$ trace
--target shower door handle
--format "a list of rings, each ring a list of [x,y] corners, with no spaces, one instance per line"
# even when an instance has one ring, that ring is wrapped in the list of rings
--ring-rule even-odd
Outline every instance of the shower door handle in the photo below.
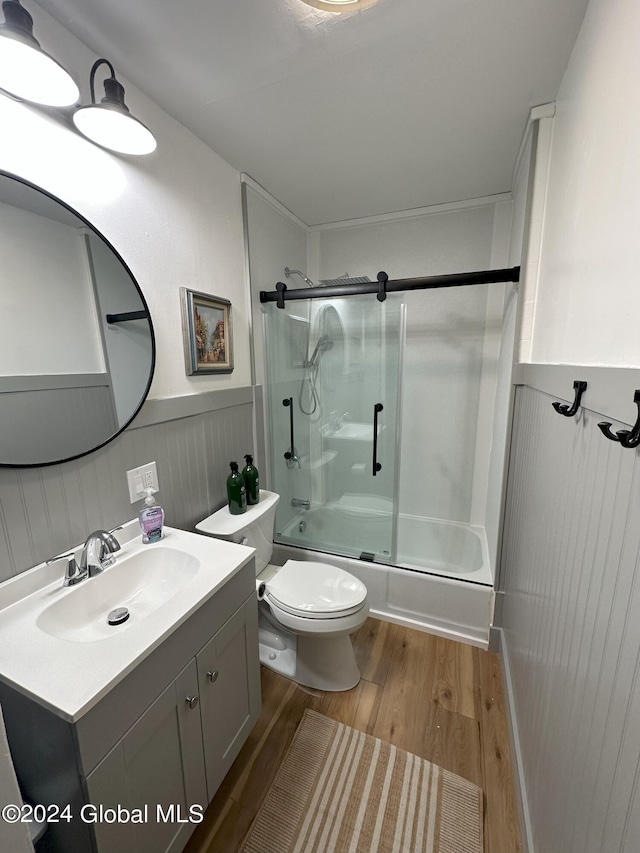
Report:
[[[283,399],[283,406],[289,407],[290,419],[290,449],[284,453],[284,457],[287,463],[287,467],[292,468],[296,465],[301,468],[300,461],[295,448],[294,437],[293,404],[293,397]]]
[[[382,403],[376,403],[374,406],[373,431],[373,456],[372,475],[376,476],[378,472],[382,469],[382,465],[377,460],[378,425],[378,413],[382,411],[383,407]]]

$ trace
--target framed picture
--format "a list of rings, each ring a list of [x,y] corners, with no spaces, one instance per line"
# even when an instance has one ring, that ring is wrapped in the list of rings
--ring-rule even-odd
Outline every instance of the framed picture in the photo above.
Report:
[[[231,310],[231,301],[185,288],[180,288],[186,375],[233,372],[233,365]]]

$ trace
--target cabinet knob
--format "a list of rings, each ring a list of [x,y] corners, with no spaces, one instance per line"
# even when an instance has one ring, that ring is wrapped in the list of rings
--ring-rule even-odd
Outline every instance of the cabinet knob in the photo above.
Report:
[[[185,702],[188,706],[191,709],[195,708],[198,704],[199,698],[198,700],[198,696],[193,696],[195,697],[186,697]]]
[[[211,671],[211,670],[207,672],[207,676],[212,683],[216,681],[219,675],[219,671]]]

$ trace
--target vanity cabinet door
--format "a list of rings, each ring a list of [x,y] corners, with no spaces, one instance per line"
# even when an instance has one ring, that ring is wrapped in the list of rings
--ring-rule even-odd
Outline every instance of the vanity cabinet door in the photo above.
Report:
[[[195,825],[189,817],[198,818],[198,812],[190,814],[189,807],[195,804],[206,807],[207,803],[196,664],[193,659],[188,665],[158,698],[87,778],[89,801],[94,808],[128,809],[115,823],[95,823],[98,853],[167,853],[182,850]]]
[[[196,657],[200,690],[202,723],[208,795],[210,802],[249,734],[260,713],[261,698],[256,597],[252,595],[214,636]]]

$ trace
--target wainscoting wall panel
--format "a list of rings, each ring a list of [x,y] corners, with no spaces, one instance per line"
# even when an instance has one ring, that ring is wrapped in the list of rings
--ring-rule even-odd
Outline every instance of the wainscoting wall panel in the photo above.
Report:
[[[575,419],[562,417],[552,409],[553,396],[525,385],[517,388],[505,523],[502,576],[505,596],[502,624],[510,667],[526,797],[535,853],[637,853],[640,847],[640,470],[639,452],[607,440],[596,426],[604,416],[583,408]],[[613,422],[614,431],[625,425]]]
[[[243,454],[254,453],[252,388],[202,394],[202,403],[195,408],[193,398],[152,401],[153,419],[143,409],[139,427],[135,425],[101,450],[74,461],[54,466],[18,469],[0,468],[0,582],[84,541],[88,533],[99,528],[112,528],[136,516],[142,503],[130,504],[126,479],[126,470],[156,460],[160,489],[158,500],[164,508],[166,525],[190,529],[206,515],[222,506],[226,500],[226,480],[230,459],[243,463]],[[170,410],[171,420],[162,414]],[[187,416],[179,417],[180,411],[188,412]]]

